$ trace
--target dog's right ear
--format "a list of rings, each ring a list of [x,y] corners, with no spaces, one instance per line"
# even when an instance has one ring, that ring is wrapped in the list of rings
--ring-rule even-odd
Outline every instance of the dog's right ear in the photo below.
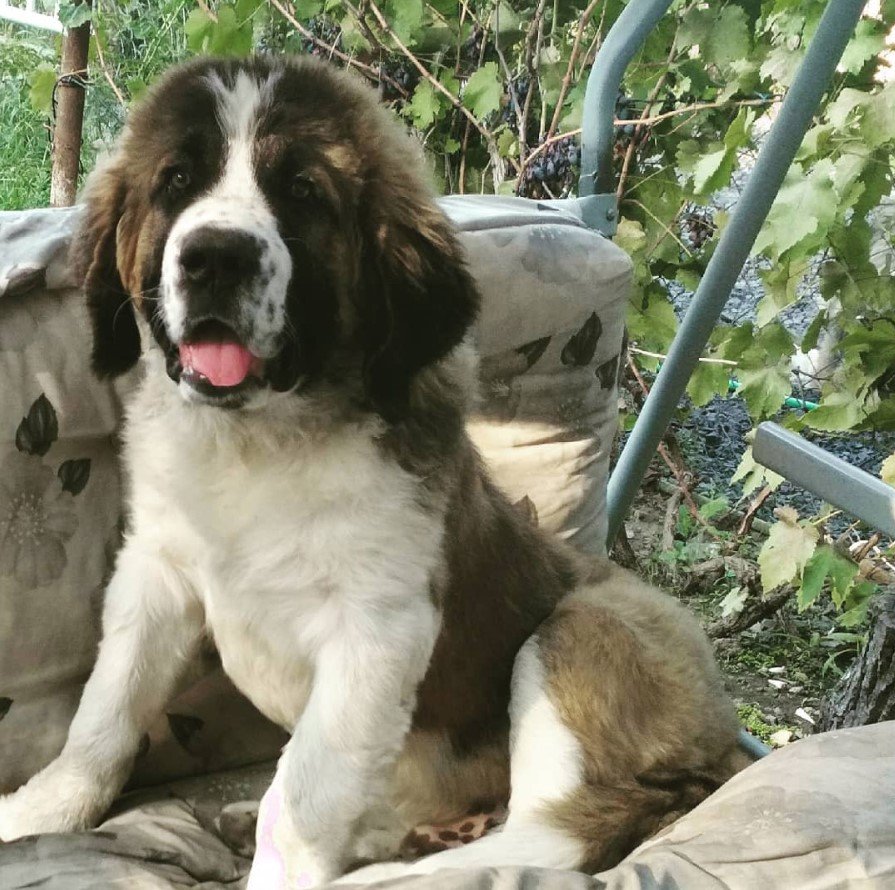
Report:
[[[112,161],[92,173],[85,192],[85,211],[72,248],[72,260],[85,294],[93,333],[92,368],[99,377],[115,377],[134,367],[141,353],[140,337],[131,296],[122,280],[120,270],[123,266],[119,253],[124,221],[127,183],[118,166]]]

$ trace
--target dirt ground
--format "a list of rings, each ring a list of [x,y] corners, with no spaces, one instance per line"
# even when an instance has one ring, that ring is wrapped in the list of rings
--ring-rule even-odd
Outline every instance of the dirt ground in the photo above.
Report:
[[[821,700],[834,686],[856,652],[855,647],[828,635],[834,626],[834,617],[828,608],[817,607],[800,614],[789,601],[775,614],[732,636],[712,640],[729,691],[748,730],[775,748],[810,734],[819,714]],[[731,582],[725,579],[710,585],[694,585],[691,576],[692,566],[717,554],[711,543],[691,539],[684,542],[675,534],[676,545],[687,554],[685,559],[671,557],[667,550],[663,555],[663,535],[668,542],[668,504],[672,496],[659,489],[654,479],[643,487],[635,502],[625,528],[640,574],[680,598],[700,617],[707,628],[721,617],[725,598],[730,592]]]

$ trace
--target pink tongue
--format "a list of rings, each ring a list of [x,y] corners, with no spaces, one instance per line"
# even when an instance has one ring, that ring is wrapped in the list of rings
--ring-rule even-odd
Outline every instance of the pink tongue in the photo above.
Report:
[[[232,342],[201,342],[192,344],[183,344],[180,348],[180,360],[185,369],[191,368],[205,377],[213,386],[224,387],[235,386],[243,382],[249,374],[254,358],[250,351],[240,344]]]

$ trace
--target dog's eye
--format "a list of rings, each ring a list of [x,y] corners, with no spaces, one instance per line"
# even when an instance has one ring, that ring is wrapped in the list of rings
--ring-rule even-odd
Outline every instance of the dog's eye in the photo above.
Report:
[[[172,170],[169,175],[168,182],[169,189],[172,191],[183,191],[190,185],[191,181],[190,173],[184,168],[180,167]]]
[[[314,183],[306,173],[299,173],[293,177],[290,188],[290,192],[293,198],[301,200],[313,197],[316,193]]]

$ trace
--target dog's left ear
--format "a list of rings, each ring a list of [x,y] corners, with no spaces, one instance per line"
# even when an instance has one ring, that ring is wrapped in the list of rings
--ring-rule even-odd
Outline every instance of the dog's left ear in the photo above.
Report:
[[[421,370],[445,357],[463,338],[476,317],[479,305],[479,293],[466,267],[463,251],[449,222],[432,202],[408,200],[396,205],[392,213],[378,214],[368,229],[363,276],[368,291],[361,311],[366,343],[365,378],[368,396],[379,413],[390,422],[400,419],[408,407],[412,380]]]
[[[99,377],[115,377],[127,371],[137,362],[141,351],[140,339],[132,299],[120,272],[133,260],[134,234],[126,219],[127,178],[112,161],[108,161],[91,175],[85,193],[85,208],[79,231],[72,245],[71,260],[83,285],[93,333],[92,368]]]

